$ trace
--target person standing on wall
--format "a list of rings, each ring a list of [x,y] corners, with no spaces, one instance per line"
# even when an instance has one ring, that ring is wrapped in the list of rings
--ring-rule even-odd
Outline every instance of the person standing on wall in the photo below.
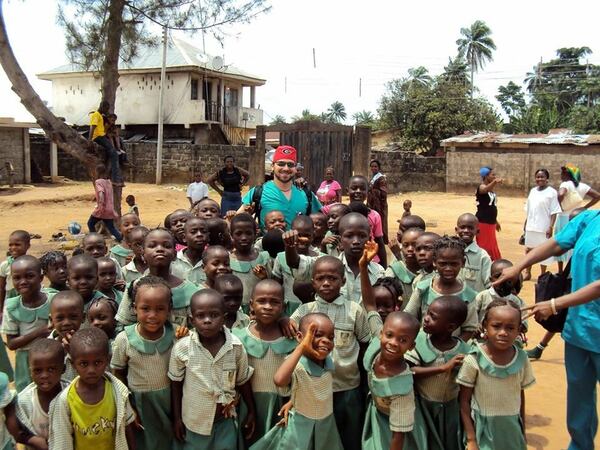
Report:
[[[97,110],[90,113],[90,122],[89,139],[101,146],[106,150],[110,163],[110,179],[115,186],[124,186],[123,179],[119,164],[119,152],[113,145],[110,140],[106,135],[105,118],[109,113],[110,105],[107,100],[102,100]]]
[[[253,187],[244,196],[242,200],[242,206],[238,209],[238,213],[254,210],[258,217],[260,228],[264,230],[264,217],[270,211],[277,210],[283,213],[288,229],[291,229],[291,224],[295,217],[300,214],[308,215],[320,211],[322,206],[316,197],[312,192],[298,188],[293,182],[296,174],[297,152],[293,146],[278,146],[273,157],[273,170],[274,178],[260,186]]]
[[[487,252],[493,261],[501,258],[501,254],[497,244],[496,233],[501,231],[501,227],[497,219],[497,196],[494,191],[495,187],[504,181],[496,176],[492,167],[485,166],[480,169],[481,182],[478,187],[476,193],[476,200],[477,208],[476,217],[478,218],[480,231],[477,237],[477,244]]]
[[[242,203],[241,198],[241,189],[247,182],[249,178],[249,173],[245,170],[235,165],[235,161],[233,156],[229,155],[224,158],[224,167],[212,175],[207,179],[207,183],[217,192],[221,195],[221,213],[224,217],[229,210],[237,211],[240,207]]]

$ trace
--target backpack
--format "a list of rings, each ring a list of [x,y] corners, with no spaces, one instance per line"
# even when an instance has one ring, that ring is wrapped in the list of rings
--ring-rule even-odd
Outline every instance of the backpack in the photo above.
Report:
[[[251,201],[251,205],[254,205],[254,212],[257,222],[260,222],[261,205],[261,201],[263,190],[264,185],[259,185],[254,188],[253,195]],[[306,196],[308,205],[305,213],[308,217],[312,212],[312,192],[308,186],[304,186],[302,189]]]

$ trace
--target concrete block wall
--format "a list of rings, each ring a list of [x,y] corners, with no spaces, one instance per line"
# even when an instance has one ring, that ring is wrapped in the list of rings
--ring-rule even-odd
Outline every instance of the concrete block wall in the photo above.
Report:
[[[16,183],[25,183],[24,151],[24,147],[23,136],[24,138],[23,128],[0,127],[0,178],[3,184],[7,182],[5,167],[5,163],[8,161],[12,163],[15,172],[14,181]]]
[[[540,145],[527,148],[503,149],[476,149],[454,148],[446,152],[447,166],[446,179],[448,192],[471,192],[475,190],[480,180],[479,169],[483,166],[489,166],[493,167],[497,175],[503,178],[504,182],[498,188],[498,192],[516,195],[526,195],[535,184],[535,172],[540,168],[546,168],[550,173],[550,184],[557,189],[560,183],[560,167],[568,163],[574,164],[580,168],[582,173],[582,181],[593,186],[600,186],[600,167],[598,160],[600,153],[600,145],[581,146],[561,145]]]
[[[389,193],[407,192],[414,191],[445,191],[446,187],[446,161],[445,157],[424,157],[411,152],[390,151],[377,151],[371,150],[371,159],[375,159],[379,160],[382,166],[382,172],[386,175]]]

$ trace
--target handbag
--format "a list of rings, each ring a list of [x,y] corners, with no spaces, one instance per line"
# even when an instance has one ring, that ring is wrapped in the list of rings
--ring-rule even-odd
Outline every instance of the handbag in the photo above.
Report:
[[[550,272],[546,272],[538,278],[535,288],[535,303],[538,303],[562,296],[571,292],[571,280],[569,277],[571,265],[570,259],[563,272],[559,274],[555,274]],[[558,333],[562,332],[566,320],[568,307],[561,310],[556,314],[544,320],[535,319],[539,324],[549,332]]]

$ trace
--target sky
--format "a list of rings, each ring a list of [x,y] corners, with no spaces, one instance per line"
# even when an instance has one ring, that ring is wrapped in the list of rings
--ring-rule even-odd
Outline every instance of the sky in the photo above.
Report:
[[[600,3],[581,0],[561,1],[524,1],[506,0],[502,2],[455,0],[410,2],[387,0],[358,1],[354,0],[271,0],[272,10],[249,23],[229,28],[223,47],[207,37],[206,46],[207,53],[223,56],[225,62],[267,79],[266,85],[257,89],[257,103],[264,111],[266,124],[278,113],[288,119],[306,109],[317,114],[323,112],[336,100],[345,104],[349,124],[353,113],[363,110],[376,111],[387,81],[405,76],[410,67],[425,66],[433,76],[441,73],[449,58],[456,56],[456,41],[460,36],[460,27],[467,27],[476,20],[484,20],[491,29],[497,48],[490,63],[474,78],[481,95],[501,111],[494,97],[499,86],[513,81],[520,85],[527,74],[540,59],[547,61],[555,57],[556,48],[586,46],[597,52],[589,56],[589,63],[600,64],[600,34],[597,30]],[[13,51],[36,91],[51,105],[51,82],[36,79],[35,75],[67,62],[62,29],[56,24],[56,0],[4,0],[4,17]],[[14,117],[18,120],[33,120],[11,90],[4,72],[0,70],[0,117]],[[176,35],[201,48],[202,36]],[[315,52],[316,68],[313,63],[313,48]]]

